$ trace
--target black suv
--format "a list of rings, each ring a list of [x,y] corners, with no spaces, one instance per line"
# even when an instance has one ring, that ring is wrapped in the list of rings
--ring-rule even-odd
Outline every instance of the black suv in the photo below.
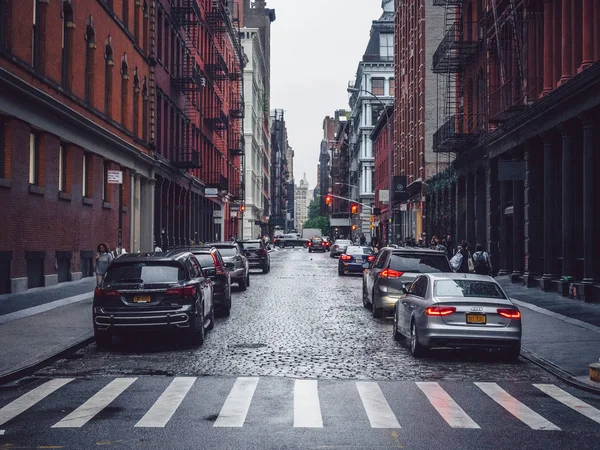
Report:
[[[238,241],[242,248],[243,253],[247,258],[250,268],[257,268],[262,269],[263,273],[267,273],[270,272],[270,255],[263,241],[261,240],[246,240],[242,241]]]
[[[110,264],[103,283],[95,289],[93,301],[93,320],[94,332],[97,345],[105,347],[110,346],[113,335],[146,330],[176,330],[188,333],[196,344],[203,345],[205,338],[205,331],[214,327],[213,283],[203,275],[201,266],[195,256],[187,251],[170,251],[168,252],[122,255]]]

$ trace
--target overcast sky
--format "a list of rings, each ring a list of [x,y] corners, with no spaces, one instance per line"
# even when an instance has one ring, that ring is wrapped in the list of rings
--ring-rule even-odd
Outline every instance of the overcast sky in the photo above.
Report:
[[[290,144],[295,151],[294,166],[295,182],[299,182],[306,171],[310,189],[315,187],[320,142],[323,136],[322,125],[323,118],[338,109],[348,109],[347,82],[354,78],[358,64],[367,46],[372,19],[377,20],[382,14],[381,0],[267,0],[267,7],[276,9],[276,21],[272,24],[271,49],[271,109],[284,109]]]

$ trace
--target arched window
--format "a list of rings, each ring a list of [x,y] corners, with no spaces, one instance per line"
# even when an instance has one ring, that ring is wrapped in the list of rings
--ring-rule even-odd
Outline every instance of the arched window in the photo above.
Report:
[[[147,142],[148,138],[147,134],[148,130],[148,97],[147,80],[145,75],[144,77],[142,87],[142,138],[144,142]]]
[[[139,113],[140,91],[141,91],[140,82],[138,74],[138,70],[137,66],[134,70],[133,85],[133,133],[135,137],[139,137]]]
[[[70,92],[72,85],[72,60],[73,38],[74,23],[73,18],[73,9],[70,1],[63,1],[62,22],[62,34],[61,38],[62,50],[62,87]]]
[[[129,76],[128,73],[127,55],[125,53],[122,58],[121,65],[121,123],[124,128],[127,128],[128,106],[129,102],[128,85]]]
[[[86,49],[85,64],[86,68],[85,77],[85,100],[88,105],[93,106],[94,90],[94,56],[96,47],[95,40],[95,33],[93,27],[93,21],[91,15],[86,26],[85,38],[86,42]]]
[[[104,100],[104,109],[106,116],[111,117],[112,115],[112,103],[113,83],[113,79],[114,59],[113,52],[111,44],[111,38],[110,35],[106,41],[104,59],[105,57],[105,77]]]

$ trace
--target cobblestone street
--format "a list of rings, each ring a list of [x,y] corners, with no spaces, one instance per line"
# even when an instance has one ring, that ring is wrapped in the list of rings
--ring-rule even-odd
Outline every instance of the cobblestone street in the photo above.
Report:
[[[329,258],[329,254],[309,253],[303,249],[286,249],[272,253],[272,271],[268,274],[252,273],[250,288],[244,293],[234,287],[232,315],[226,319],[218,319],[215,328],[207,336],[207,340],[202,348],[185,345],[178,337],[150,336],[132,340],[119,339],[110,351],[99,350],[93,343],[70,357],[41,370],[37,375],[58,376],[82,376],[131,374],[271,376],[330,379],[425,380],[543,381],[555,379],[536,366],[522,359],[515,363],[497,362],[493,355],[438,351],[421,360],[413,359],[407,347],[392,340],[392,318],[374,319],[361,304],[361,276],[338,277],[337,260]]]

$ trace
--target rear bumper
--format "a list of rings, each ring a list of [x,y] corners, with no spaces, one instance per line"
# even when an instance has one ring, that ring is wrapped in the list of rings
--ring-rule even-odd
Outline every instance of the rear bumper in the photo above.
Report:
[[[392,311],[394,309],[395,305],[402,296],[403,295],[385,294],[382,291],[375,302],[374,307],[379,308],[386,310]]]
[[[419,339],[422,345],[430,348],[441,347],[464,348],[514,348],[519,346],[521,342],[521,330],[513,326],[492,328],[461,326],[455,326],[429,322],[425,322],[419,326]]]
[[[355,264],[351,263],[349,264],[342,264],[342,267],[345,272],[354,273],[361,273],[365,270],[364,269],[362,265],[364,263],[357,263]]]
[[[254,259],[252,260],[248,259],[249,266],[252,268],[257,267],[261,267],[259,268],[266,267],[268,264],[266,259]]]
[[[93,322],[95,331],[110,334],[114,334],[130,332],[138,330],[159,330],[178,329],[185,330],[190,329],[195,318],[195,313],[192,309],[192,305],[186,305],[177,310],[159,311],[151,311],[121,312],[95,307],[93,311]]]

